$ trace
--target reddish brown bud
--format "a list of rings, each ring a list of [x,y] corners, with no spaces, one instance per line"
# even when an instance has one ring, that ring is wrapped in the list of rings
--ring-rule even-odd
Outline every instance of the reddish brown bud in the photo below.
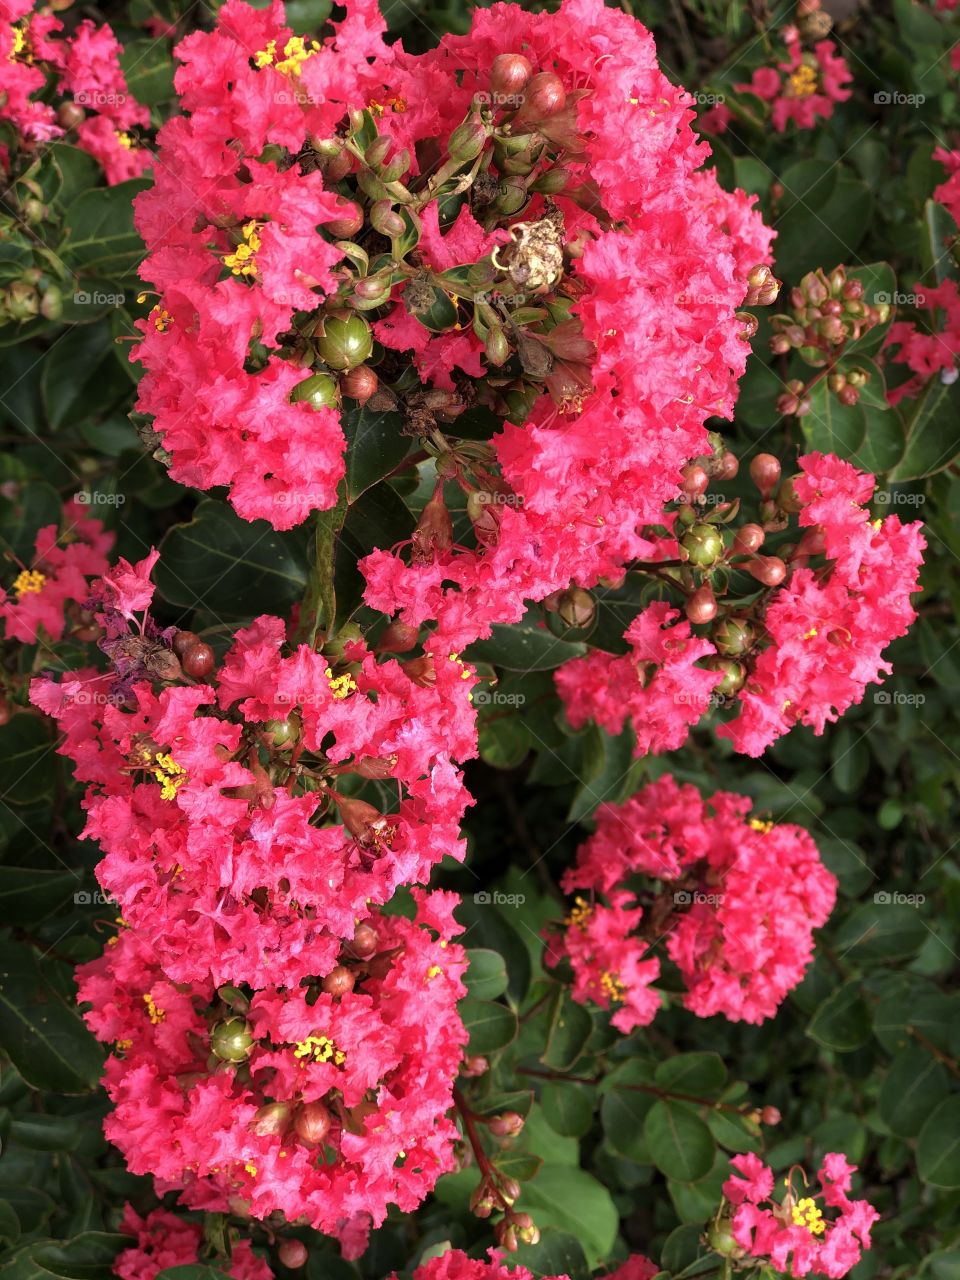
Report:
[[[364,224],[364,216],[362,208],[354,201],[342,200],[338,207],[336,216],[332,219],[323,224],[325,230],[335,238],[351,240],[360,231]]]
[[[76,128],[84,121],[86,114],[82,106],[72,101],[65,101],[59,107],[57,113],[58,122],[62,128],[68,131]]]
[[[367,402],[377,389],[379,383],[376,373],[368,365],[360,365],[343,374],[340,379],[340,391],[343,396],[357,400],[361,406]]]
[[[476,1055],[464,1059],[461,1068],[461,1074],[467,1078],[474,1078],[485,1074],[489,1069],[489,1062],[484,1056]]]
[[[362,923],[356,927],[351,947],[352,951],[361,959],[369,958],[376,952],[379,942],[377,931],[370,924]]]
[[[311,1102],[303,1105],[298,1109],[294,1123],[295,1130],[299,1138],[308,1145],[318,1145],[324,1141],[331,1127],[331,1116],[326,1106],[319,1102]]]
[[[752,554],[758,550],[765,540],[765,530],[757,523],[747,523],[739,528],[736,532],[733,544],[733,551],[734,555]]]
[[[353,990],[355,985],[355,976],[351,969],[343,965],[336,965],[323,979],[321,985],[323,991],[335,998],[339,998]]]
[[[513,1111],[508,1111],[495,1116],[488,1121],[488,1127],[495,1136],[502,1137],[512,1137],[518,1135],[524,1127],[524,1117]]]
[[[769,453],[762,453],[755,456],[750,463],[749,472],[752,480],[763,498],[769,498],[781,478],[781,465],[778,459]]]
[[[781,485],[776,494],[776,503],[780,510],[788,513],[795,514],[802,510],[804,503],[797,494],[795,481],[803,477],[798,475],[787,478]]]
[[[402,662],[401,667],[410,680],[420,688],[432,688],[436,682],[436,674],[435,661],[432,654],[425,654],[420,657]]]
[[[381,780],[394,776],[398,760],[398,755],[394,753],[384,757],[363,757],[355,763],[347,767],[344,771],[354,773],[363,778],[375,780]]]
[[[372,839],[376,831],[383,823],[383,814],[372,805],[359,799],[337,796],[336,801],[343,824],[352,835],[361,841]]]
[[[760,1113],[760,1123],[767,1126],[774,1126],[780,1123],[781,1117],[780,1111],[774,1106],[768,1105],[763,1107]]]
[[[596,602],[590,593],[580,588],[572,588],[560,593],[560,597],[557,603],[556,612],[565,625],[570,628],[581,629],[591,625],[596,615]]]
[[[453,541],[453,525],[443,497],[443,485],[439,482],[432,497],[425,505],[412,537],[413,551],[412,559],[414,563],[428,563],[433,561],[437,552],[442,553],[449,549]]]
[[[193,679],[202,679],[211,674],[215,665],[215,657],[213,649],[207,644],[201,642],[188,647],[181,660],[183,671]]]
[[[699,497],[707,490],[710,478],[706,469],[698,464],[686,464],[681,473],[681,487],[684,493],[691,497]]]
[[[704,584],[687,599],[685,607],[686,616],[695,626],[711,622],[717,614],[717,602],[712,589],[709,584]]]
[[[523,104],[519,113],[521,118],[529,120],[542,120],[557,114],[566,104],[566,92],[559,76],[552,72],[542,72],[533,76],[526,88],[523,97]]]
[[[305,1265],[309,1257],[308,1248],[298,1239],[289,1239],[282,1242],[278,1250],[278,1256],[281,1263],[286,1267],[292,1269],[298,1269]]]
[[[783,560],[777,557],[757,557],[746,566],[748,572],[758,581],[768,587],[775,587],[782,583],[786,575],[786,566]]]
[[[517,101],[529,82],[533,74],[533,68],[530,62],[525,56],[515,53],[497,55],[493,61],[490,80],[491,89],[496,98],[505,99],[516,97]]]
[[[407,652],[416,645],[419,634],[419,628],[395,619],[388,625],[382,633],[374,648],[376,653],[392,652],[397,653]]]
[[[274,1102],[261,1107],[254,1115],[250,1123],[250,1129],[256,1136],[271,1137],[278,1137],[285,1133],[289,1126],[292,1108],[289,1103]]]
[[[732,479],[739,473],[739,460],[731,451],[725,450],[716,461],[714,468],[714,477],[722,481]]]
[[[199,638],[194,632],[186,630],[180,630],[175,635],[172,642],[172,647],[178,658],[183,658],[187,650],[200,642]]]

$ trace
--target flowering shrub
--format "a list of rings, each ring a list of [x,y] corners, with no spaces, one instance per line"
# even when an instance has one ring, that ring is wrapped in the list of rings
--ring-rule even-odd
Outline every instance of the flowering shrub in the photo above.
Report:
[[[477,7],[280,4],[86,6],[5,4],[0,32],[0,410],[7,453],[0,467],[0,1251],[4,1275],[127,1280],[402,1280],[686,1280],[716,1275],[950,1278],[958,1168],[955,726],[958,234],[955,6],[922,1],[835,20],[818,0],[774,11],[685,0],[665,13],[584,0]]]

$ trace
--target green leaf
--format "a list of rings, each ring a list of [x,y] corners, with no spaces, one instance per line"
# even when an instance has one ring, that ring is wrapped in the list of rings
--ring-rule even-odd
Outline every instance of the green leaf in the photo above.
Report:
[[[106,414],[129,394],[129,380],[115,358],[107,325],[103,322],[91,325],[78,325],[53,344],[44,359],[40,379],[40,386],[49,424],[54,431],[83,420]]]
[[[916,1152],[918,1174],[922,1180],[935,1186],[950,1189],[960,1187],[960,1094],[955,1094],[940,1103],[928,1118],[919,1133]]]
[[[464,978],[464,982],[470,995],[482,1000],[494,1000],[506,990],[508,979],[505,961],[496,951],[479,948],[467,950],[469,966]]]
[[[133,226],[133,199],[151,183],[144,179],[134,179],[111,187],[85,191],[71,203],[65,214],[65,238],[61,247],[61,255],[65,264],[82,276],[95,276],[119,282],[132,277],[145,254],[143,242]]]
[[[42,970],[35,951],[31,946],[0,939],[0,1048],[8,1055],[27,1083],[36,1088],[71,1094],[90,1091],[97,1083],[102,1070],[103,1056],[101,1049],[86,1028],[74,1004],[67,1002],[49,980],[46,966]]]
[[[146,38],[126,41],[119,59],[130,92],[137,101],[147,106],[153,106],[164,102],[174,96],[173,78],[174,66],[166,41]]]
[[[565,987],[557,985],[551,1004],[549,1026],[546,1045],[540,1060],[549,1068],[559,1071],[569,1071],[583,1054],[593,1030],[593,1023],[589,1013],[584,1006],[573,1001]]]
[[[513,671],[529,671],[552,670],[571,659],[582,655],[587,651],[584,644],[560,640],[528,614],[528,619],[520,623],[508,625],[494,624],[490,639],[477,641],[469,647],[465,656],[470,663],[484,662]]]
[[[15,498],[0,497],[0,551],[3,555],[4,581],[8,587],[19,570],[19,565],[8,565],[10,559],[29,566],[34,560],[37,529],[50,524],[60,524],[62,505],[58,494],[50,485],[39,482],[29,482],[21,487]]]
[[[398,413],[381,413],[365,408],[345,412],[342,416],[342,426],[347,440],[346,473],[349,501],[353,502],[364,492],[393,471],[406,455],[410,447],[411,439],[403,434],[404,418]]]
[[[843,923],[837,931],[834,946],[850,962],[889,961],[913,955],[927,938],[928,932],[918,911],[914,906],[893,902],[890,895],[881,891],[875,897],[874,902],[861,905]]]
[[[697,1115],[684,1104],[658,1100],[651,1108],[644,1121],[644,1136],[652,1161],[667,1177],[689,1182],[696,1181],[708,1173],[713,1163],[715,1151],[715,1143],[708,1127]]]
[[[303,593],[307,579],[307,567],[302,545],[303,537],[276,531],[265,521],[244,522],[224,503],[207,498],[199,503],[190,522],[173,526],[161,541],[161,555],[154,574],[159,594],[169,603],[191,611],[201,606],[223,620],[246,620],[263,613],[285,614]]]
[[[517,1015],[503,1004],[468,996],[458,1004],[458,1011],[469,1035],[468,1054],[473,1055],[485,1055],[501,1049],[513,1041],[517,1033]]]
[[[580,1137],[587,1133],[591,1124],[595,1105],[593,1091],[589,1086],[572,1082],[559,1081],[544,1083],[540,1100],[544,1115],[551,1127],[562,1136]]]
[[[490,892],[481,889],[471,897],[465,897],[456,910],[456,918],[466,926],[460,942],[496,951],[503,957],[508,975],[508,992],[511,1002],[518,1004],[523,998],[529,986],[531,974],[531,962],[527,947],[517,931],[501,911],[494,906]]]
[[[8,722],[0,727],[0,797],[6,804],[25,805],[36,802],[52,790],[56,773],[55,741],[51,735],[49,722],[28,712],[22,712],[12,716]]]
[[[671,1056],[657,1066],[654,1079],[657,1086],[669,1092],[676,1092],[702,1096],[718,1094],[726,1081],[728,1071],[719,1055],[712,1052],[693,1052]]]
[[[541,1228],[553,1227],[572,1232],[581,1244],[592,1268],[610,1254],[619,1226],[619,1215],[608,1190],[589,1174],[578,1168],[546,1165],[534,1180],[524,1186],[522,1204]]]
[[[157,1274],[156,1280],[230,1280],[229,1273],[208,1264],[197,1263],[167,1268]]]
[[[834,1050],[844,1052],[858,1048],[868,1040],[871,1032],[870,1012],[861,994],[861,984],[857,981],[850,981],[832,993],[819,1007],[807,1027],[806,1034],[825,1047]]]
[[[315,513],[313,517],[313,551],[307,582],[307,587],[301,609],[300,635],[309,645],[314,646],[320,633],[325,635],[336,630],[337,610],[336,587],[336,552],[338,540],[341,535],[347,512],[347,502],[341,484],[336,505],[330,510]]]
[[[862,784],[870,767],[871,757],[865,733],[848,725],[842,725],[832,738],[830,751],[831,761],[831,775],[835,784],[842,793],[855,794]]]
[[[120,1249],[129,1246],[130,1238],[122,1235],[91,1231],[77,1235],[68,1240],[44,1240],[31,1242],[6,1261],[3,1270],[4,1280],[48,1280],[52,1277],[62,1280],[113,1280],[112,1263]]]
[[[893,1133],[910,1138],[917,1134],[930,1113],[947,1095],[949,1088],[949,1077],[944,1066],[922,1047],[905,1049],[896,1055],[890,1065],[881,1087],[878,1102],[879,1113]]]
[[[904,455],[889,475],[890,483],[923,478],[947,468],[960,451],[960,381],[948,386],[935,375],[915,400],[905,402],[900,409],[906,442]]]
[[[542,1229],[540,1239],[536,1245],[521,1245],[511,1257],[511,1261],[527,1269],[536,1277],[570,1276],[570,1280],[579,1280],[588,1270],[586,1258],[580,1242],[575,1236],[552,1227]]]
[[[362,599],[363,581],[358,569],[358,561],[376,548],[388,548],[410,537],[415,519],[398,494],[389,483],[380,483],[365,491],[350,508],[337,542],[335,580],[338,625],[347,619],[360,604]]]

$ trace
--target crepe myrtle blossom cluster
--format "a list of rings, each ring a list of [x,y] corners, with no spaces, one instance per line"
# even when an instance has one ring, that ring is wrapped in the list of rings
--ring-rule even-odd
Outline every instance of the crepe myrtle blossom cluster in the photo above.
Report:
[[[929,326],[922,328],[910,320],[896,320],[888,330],[883,353],[890,361],[906,365],[914,375],[889,391],[888,398],[893,404],[917,396],[932,377],[938,376],[943,383],[952,384],[957,378],[960,353],[960,290],[955,279],[947,278],[934,286],[917,283],[914,306],[929,317]],[[934,190],[934,198],[960,223],[960,152],[937,148],[932,155],[947,171],[947,179]],[[956,261],[960,252],[955,242],[951,252]]]
[[[14,146],[31,151],[39,144],[62,138],[92,155],[102,166],[109,185],[141,175],[152,162],[151,152],[141,144],[142,132],[149,124],[149,113],[129,92],[119,60],[121,47],[107,23],[100,26],[85,18],[69,32],[52,12],[35,6],[34,0],[0,0],[0,122],[8,122],[14,130]],[[0,132],[0,170],[10,164],[9,137]],[[57,107],[39,97],[52,78]],[[36,221],[43,216],[42,205],[36,212]],[[32,208],[26,207],[24,213],[32,219]]]
[[[812,838],[803,828],[748,817],[751,803],[747,797],[721,792],[704,800],[696,788],[665,775],[621,805],[601,805],[595,832],[579,850],[576,864],[565,873],[562,886],[576,901],[562,928],[547,931],[547,962],[555,967],[565,960],[573,971],[573,999],[613,1010],[612,1024],[624,1033],[651,1022],[662,1004],[654,984],[660,975],[660,961],[654,950],[661,942],[685,985],[684,1005],[701,1018],[721,1014],[731,1020],[759,1023],[773,1016],[786,995],[800,982],[813,953],[813,930],[825,924],[835,902],[836,880],[824,867]],[[648,888],[637,888],[639,876]]]
[[[734,1172],[723,1185],[724,1203],[707,1236],[710,1246],[737,1267],[752,1267],[761,1261],[780,1273],[794,1277],[811,1275],[840,1280],[861,1260],[862,1250],[871,1248],[871,1228],[880,1216],[867,1200],[849,1198],[855,1168],[839,1153],[826,1153],[817,1175],[821,1191],[809,1195],[805,1172],[795,1165],[784,1179],[785,1193],[781,1199],[774,1198],[774,1173],[753,1153],[734,1156],[730,1162]]]
[[[916,589],[924,542],[919,522],[903,525],[896,515],[872,520],[868,507],[876,480],[835,456],[812,453],[799,459],[800,472],[782,481],[780,463],[769,454],[756,455],[749,469],[760,496],[759,520],[724,529],[738,512],[733,503],[698,508],[710,478],[700,467],[687,470],[691,499],[681,508],[667,563],[637,566],[683,599],[683,612],[662,600],[640,611],[623,636],[629,651],[621,656],[596,650],[561,666],[554,677],[571,725],[578,729],[592,719],[611,735],[632,727],[637,755],[679,748],[704,713],[718,707],[736,713],[715,730],[738,751],[756,757],[798,722],[820,734],[893,668],[881,657],[887,645],[906,631],[916,615],[909,598]]]
[[[199,1222],[189,1221],[167,1210],[156,1209],[141,1217],[131,1205],[126,1204],[120,1224],[121,1233],[134,1238],[135,1243],[121,1251],[111,1268],[120,1280],[154,1280],[159,1273],[175,1267],[183,1267],[200,1262],[203,1243],[203,1230]],[[272,1280],[273,1273],[268,1264],[254,1253],[248,1240],[240,1240],[233,1245],[230,1258],[217,1260],[221,1269],[235,1280]]]
[[[31,700],[56,720],[86,795],[87,836],[98,840],[104,855],[97,874],[121,910],[120,931],[101,959],[80,971],[80,994],[93,1032],[114,1047],[104,1079],[115,1108],[105,1127],[135,1173],[149,1173],[191,1207],[308,1221],[356,1256],[391,1202],[411,1211],[453,1162],[452,1087],[466,1036],[456,1011],[466,957],[452,939],[457,895],[413,891],[417,920],[386,917],[377,910],[403,885],[423,883],[442,856],[463,857],[459,823],[469,799],[450,757],[475,754],[474,720],[468,696],[474,673],[454,654],[430,650],[404,661],[376,657],[358,640],[333,655],[287,644],[282,622],[265,616],[238,632],[222,663],[194,633],[157,627],[150,616],[154,552],[135,566],[122,560],[94,587],[93,600],[109,671],[83,670],[33,682]]]
[[[28,565],[14,566],[12,578],[5,587],[0,586],[0,635],[27,645],[60,641],[68,631],[80,640],[92,638],[93,615],[85,608],[92,580],[101,576],[109,566],[108,554],[114,543],[114,535],[104,529],[103,523],[89,515],[89,508],[73,500],[64,506],[60,525],[50,524],[38,530],[32,559]]]
[[[778,288],[768,269],[772,234],[743,193],[727,194],[701,165],[710,151],[691,131],[692,98],[659,73],[652,37],[636,21],[593,0],[566,0],[556,14],[531,14],[506,4],[476,11],[472,29],[419,56],[383,46],[381,18],[358,0],[330,36],[293,37],[278,4],[260,12],[228,0],[212,33],[193,33],[177,47],[181,115],[162,128],[156,185],[137,199],[136,220],[150,251],[141,273],[158,296],[134,355],[145,367],[139,401],[173,477],[201,488],[226,484],[238,513],[286,528],[334,502],[343,472],[344,426],[361,405],[398,414],[397,429],[420,441],[437,486],[410,545],[376,550],[364,561],[368,604],[417,627],[429,618],[454,649],[523,613],[523,603],[567,586],[572,564],[587,584],[651,548],[638,526],[658,520],[687,460],[710,451],[704,420],[730,414],[757,319],[738,307],[773,301]],[[469,535],[454,543],[447,504],[458,487],[468,497]]]

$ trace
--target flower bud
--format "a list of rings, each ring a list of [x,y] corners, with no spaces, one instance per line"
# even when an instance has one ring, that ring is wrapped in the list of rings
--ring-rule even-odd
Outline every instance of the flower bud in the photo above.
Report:
[[[777,557],[757,557],[746,565],[747,571],[764,586],[773,587],[780,585],[786,576],[786,566],[783,560]]]
[[[336,408],[338,401],[338,390],[336,380],[328,374],[319,373],[311,375],[295,386],[289,395],[292,403],[305,403],[311,408],[317,411],[323,408]]]
[[[355,955],[362,959],[368,958],[375,953],[379,944],[379,939],[376,930],[368,923],[357,924],[351,946],[351,949]]]
[[[288,1239],[281,1243],[278,1250],[278,1258],[283,1265],[290,1269],[298,1269],[305,1265],[309,1257],[308,1248],[298,1239]]]
[[[772,1105],[768,1105],[763,1107],[760,1113],[760,1123],[766,1126],[774,1126],[780,1123],[781,1117],[780,1111]]]
[[[489,1069],[489,1063],[487,1059],[480,1055],[467,1057],[464,1059],[461,1068],[461,1074],[466,1078],[475,1078],[486,1074]]]
[[[355,984],[355,976],[352,970],[343,965],[336,965],[323,979],[321,985],[323,991],[335,998],[339,998],[353,991]]]
[[[727,657],[739,657],[750,649],[755,639],[754,629],[747,619],[729,615],[716,622],[711,633],[712,642],[720,654]]]
[[[776,501],[778,508],[782,511],[792,514],[798,514],[803,508],[804,504],[796,492],[795,482],[803,477],[799,475],[786,478],[777,490]]]
[[[753,313],[744,311],[738,311],[735,316],[741,327],[737,335],[741,340],[746,342],[750,341],[755,337],[759,327],[759,320]]]
[[[729,1220],[721,1220],[712,1222],[706,1238],[709,1248],[722,1257],[730,1257],[736,1255],[742,1255],[743,1251],[737,1243],[733,1236]]]
[[[765,540],[765,530],[757,523],[747,523],[739,528],[735,534],[732,551],[736,555],[751,554],[758,550]]]
[[[386,135],[380,135],[371,142],[364,152],[364,158],[369,167],[378,168],[386,159],[393,145],[393,139]]]
[[[382,780],[394,776],[399,757],[395,752],[383,757],[365,756],[345,770],[367,779],[374,780]]]
[[[582,629],[591,625],[596,615],[596,602],[590,593],[580,588],[571,588],[560,593],[556,608],[556,612],[563,623],[569,628]]]
[[[745,679],[745,672],[743,666],[729,658],[718,656],[712,656],[705,661],[706,668],[721,673],[721,678],[713,691],[723,697],[729,697],[736,693],[743,686]]]
[[[298,713],[292,712],[283,719],[274,719],[264,722],[262,730],[263,735],[271,746],[277,749],[289,750],[299,741],[302,728],[302,721]]]
[[[513,1137],[519,1134],[524,1126],[524,1117],[515,1111],[508,1111],[495,1116],[487,1122],[491,1133],[498,1137]]]
[[[419,628],[398,620],[388,624],[380,636],[374,648],[376,653],[392,652],[397,653],[407,652],[416,645],[419,635]]]
[[[720,455],[714,466],[714,478],[721,481],[728,480],[735,478],[739,471],[739,458],[729,450],[724,450]]]
[[[362,407],[376,391],[380,382],[374,370],[367,365],[361,364],[341,375],[339,384],[341,394],[348,398],[357,400]]]
[[[337,796],[336,801],[341,819],[345,827],[354,837],[362,842],[371,841],[383,822],[383,814],[372,805],[360,799]]]
[[[838,399],[840,403],[848,407],[854,406],[859,402],[860,394],[858,387],[850,385],[845,385],[838,393]]]
[[[469,1203],[471,1213],[480,1218],[488,1218],[499,1204],[492,1189],[486,1179],[482,1179],[471,1195]]]
[[[481,119],[478,108],[474,107],[468,114],[464,122],[453,131],[448,140],[448,153],[452,159],[466,163],[475,160],[483,150],[489,135],[488,129]]]
[[[383,199],[373,202],[370,211],[370,221],[375,230],[390,239],[402,235],[407,227],[401,215],[394,210],[393,203],[390,199]]]
[[[436,668],[434,656],[428,653],[416,658],[401,663],[401,667],[411,682],[421,688],[433,688],[436,683]]]
[[[519,97],[529,82],[533,74],[533,67],[529,60],[520,53],[497,54],[492,63],[490,81],[491,89],[496,98],[510,98]]]
[[[369,326],[361,316],[355,314],[345,317],[328,317],[324,322],[323,333],[315,339],[318,354],[327,365],[336,370],[345,371],[365,362],[372,353],[373,343]]]
[[[714,525],[702,523],[694,525],[681,536],[680,546],[690,563],[700,568],[708,568],[714,565],[722,558],[725,549],[722,535]]]
[[[320,1145],[326,1137],[331,1127],[331,1116],[329,1110],[322,1103],[314,1101],[304,1104],[298,1109],[294,1122],[294,1128],[297,1135],[305,1144],[312,1146]]]
[[[353,201],[341,200],[338,206],[338,213],[333,219],[322,224],[325,230],[336,239],[352,240],[364,225],[364,215],[361,206]]]
[[[489,329],[485,344],[485,355],[488,363],[495,367],[500,367],[506,362],[510,354],[510,345],[503,327],[495,326]]]
[[[177,657],[182,659],[188,650],[200,642],[199,636],[194,632],[187,630],[178,630],[173,638],[172,645],[173,650]]]
[[[750,463],[749,472],[752,480],[763,498],[769,498],[781,478],[781,466],[779,460],[769,453],[762,453],[755,456]]]
[[[559,167],[554,167],[540,174],[531,185],[530,190],[549,195],[561,193],[569,184],[572,176],[569,170]]]
[[[76,128],[84,121],[86,114],[82,106],[72,101],[65,101],[59,107],[57,113],[58,122],[64,130],[69,131]]]
[[[250,1028],[244,1019],[235,1017],[217,1023],[211,1034],[211,1049],[214,1055],[223,1061],[234,1062],[244,1061],[249,1055],[253,1047],[254,1039]]]
[[[688,619],[695,625],[701,625],[711,622],[717,614],[717,602],[712,589],[709,584],[704,584],[687,599],[685,606],[685,612]]]
[[[540,1232],[530,1215],[525,1213],[512,1214],[512,1223],[518,1240],[523,1244],[532,1245],[536,1244],[540,1238]]]
[[[709,484],[710,477],[706,469],[698,464],[691,463],[684,466],[681,472],[681,487],[684,493],[691,497],[699,497],[705,492]]]
[[[274,1102],[258,1108],[250,1123],[250,1129],[256,1136],[267,1137],[281,1137],[286,1131],[289,1125],[292,1108],[290,1103]]]
[[[566,92],[559,76],[553,72],[540,72],[532,77],[525,90],[519,114],[520,118],[534,121],[546,119],[556,114],[566,106]]]

